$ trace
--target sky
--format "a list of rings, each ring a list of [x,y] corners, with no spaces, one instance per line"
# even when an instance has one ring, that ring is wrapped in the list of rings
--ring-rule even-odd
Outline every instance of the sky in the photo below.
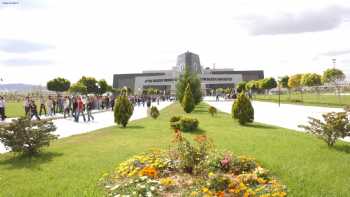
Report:
[[[165,70],[175,66],[177,55],[189,51],[199,54],[203,67],[230,68],[236,70],[264,70],[266,78],[309,72],[321,73],[326,69],[332,67],[332,59],[336,59],[336,67],[343,70],[350,79],[350,0],[283,0],[234,0],[178,0],[174,1],[166,0],[48,0],[0,0],[0,78],[4,78],[2,83],[24,83],[45,85],[48,80],[57,77],[65,77],[74,83],[82,76],[92,76],[112,82],[113,74],[136,73],[146,70]]]

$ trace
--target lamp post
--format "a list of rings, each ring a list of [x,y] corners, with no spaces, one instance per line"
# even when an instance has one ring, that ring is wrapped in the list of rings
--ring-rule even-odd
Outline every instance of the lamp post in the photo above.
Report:
[[[335,70],[336,63],[336,59],[334,59],[336,58],[332,59],[333,67]]]

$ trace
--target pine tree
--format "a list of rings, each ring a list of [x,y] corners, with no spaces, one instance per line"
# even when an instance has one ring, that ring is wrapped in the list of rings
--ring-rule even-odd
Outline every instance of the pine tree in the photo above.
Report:
[[[184,95],[181,103],[183,108],[186,113],[190,113],[194,110],[195,106],[195,102],[193,97],[190,84],[188,83],[184,93]]]
[[[125,128],[128,123],[129,120],[133,113],[134,108],[132,104],[129,100],[126,91],[122,91],[122,93],[117,99],[115,103],[114,112],[114,118],[116,123],[123,126]]]
[[[238,119],[239,123],[242,125],[243,125],[248,122],[253,122],[254,120],[254,110],[250,101],[243,92],[238,96],[238,98],[237,99],[232,106],[232,115],[234,119]]]
[[[184,72],[180,77],[176,85],[176,96],[179,101],[182,101],[185,93],[185,89],[186,89],[188,84],[190,84],[191,92],[192,93],[195,105],[199,104],[200,103],[202,99],[201,84],[200,80],[196,74],[195,73],[191,73],[187,65],[186,68]]]

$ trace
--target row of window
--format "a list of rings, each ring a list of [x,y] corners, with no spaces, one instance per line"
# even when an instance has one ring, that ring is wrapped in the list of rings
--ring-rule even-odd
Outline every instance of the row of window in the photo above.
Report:
[[[177,79],[169,78],[167,79],[157,79],[149,80],[145,80],[145,83],[153,83],[166,82],[170,82],[177,81]],[[231,81],[234,79],[230,78],[201,78],[202,81]]]

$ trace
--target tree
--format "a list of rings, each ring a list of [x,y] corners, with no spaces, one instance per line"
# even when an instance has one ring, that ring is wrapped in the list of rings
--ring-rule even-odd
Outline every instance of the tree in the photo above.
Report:
[[[186,113],[190,113],[194,110],[195,106],[195,102],[193,97],[191,87],[189,83],[188,84],[185,90],[185,95],[184,93],[183,99],[181,103],[183,108]]]
[[[199,104],[200,103],[202,99],[201,84],[200,80],[196,74],[195,73],[191,73],[189,68],[186,65],[184,73],[181,75],[176,85],[176,96],[179,101],[182,101],[184,96],[185,90],[186,89],[188,84],[190,84],[190,89],[191,89],[195,105]]]
[[[84,76],[77,82],[80,83],[86,86],[87,90],[88,95],[89,94],[91,93],[96,94],[98,93],[97,80],[93,77],[86,77]]]
[[[284,76],[279,78],[279,83],[282,88],[289,88],[288,84],[289,76]]]
[[[303,74],[301,78],[301,85],[306,86],[318,86],[322,84],[321,76],[315,73],[305,73],[307,74]]]
[[[59,77],[54,79],[53,79],[47,82],[47,89],[51,91],[59,92],[63,92],[68,90],[69,89],[71,84],[70,85],[70,81],[64,78]]]
[[[246,87],[245,86],[246,90],[250,90],[255,91],[259,89],[259,81],[255,80],[250,80],[252,81],[247,82]]]
[[[87,88],[84,84],[80,83],[76,83],[74,84],[70,87],[69,92],[73,93],[86,94],[87,94]]]
[[[108,82],[107,84],[106,80],[102,79],[98,81],[98,82],[99,87],[98,94],[102,94],[101,95],[107,92],[109,87]]]
[[[288,85],[289,87],[300,91],[301,95],[301,100],[303,100],[302,91],[302,87],[301,89],[302,85],[301,82],[302,74],[296,74],[291,76],[290,76],[288,81]]]
[[[277,87],[277,83],[275,79],[272,77],[268,78],[266,78],[259,81],[259,88],[267,90],[269,90],[273,88]]]
[[[243,81],[242,81],[238,83],[237,86],[237,92],[241,93],[241,92],[246,90],[246,86],[247,82]]]
[[[324,71],[323,76],[322,78],[324,83],[330,83],[336,85],[340,82],[344,80],[345,78],[345,74],[341,70],[333,68],[331,68]]]
[[[215,91],[217,95],[219,95],[223,93],[224,91],[224,89],[222,88],[217,88]]]
[[[288,85],[290,88],[294,88],[296,89],[300,87],[301,87],[301,82],[302,74],[294,74],[296,75],[292,75],[290,78],[289,76]]]
[[[244,92],[243,92],[239,94],[237,99],[232,106],[232,116],[233,118],[238,120],[241,125],[245,125],[248,122],[253,122],[254,120],[254,110],[249,99],[245,96]]]
[[[127,124],[133,113],[134,108],[132,104],[129,100],[127,94],[127,90],[123,89],[121,94],[117,99],[115,103],[114,110],[114,120],[118,125],[122,125],[123,128],[125,128]]]
[[[335,143],[338,138],[344,138],[348,136],[350,136],[350,124],[347,113],[345,112],[330,112],[332,113],[322,114],[324,121],[323,123],[321,120],[315,118],[309,117],[309,124],[308,126],[300,125],[299,127],[303,128],[307,131],[321,139],[325,141],[329,147],[332,147]]]
[[[51,140],[57,139],[57,135],[52,134],[56,129],[56,128],[52,121],[47,120],[33,121],[25,117],[21,117],[17,119],[13,119],[11,123],[0,126],[0,141],[7,147],[11,148],[12,151],[22,153],[29,155],[34,155],[38,153],[43,146],[49,146]]]

